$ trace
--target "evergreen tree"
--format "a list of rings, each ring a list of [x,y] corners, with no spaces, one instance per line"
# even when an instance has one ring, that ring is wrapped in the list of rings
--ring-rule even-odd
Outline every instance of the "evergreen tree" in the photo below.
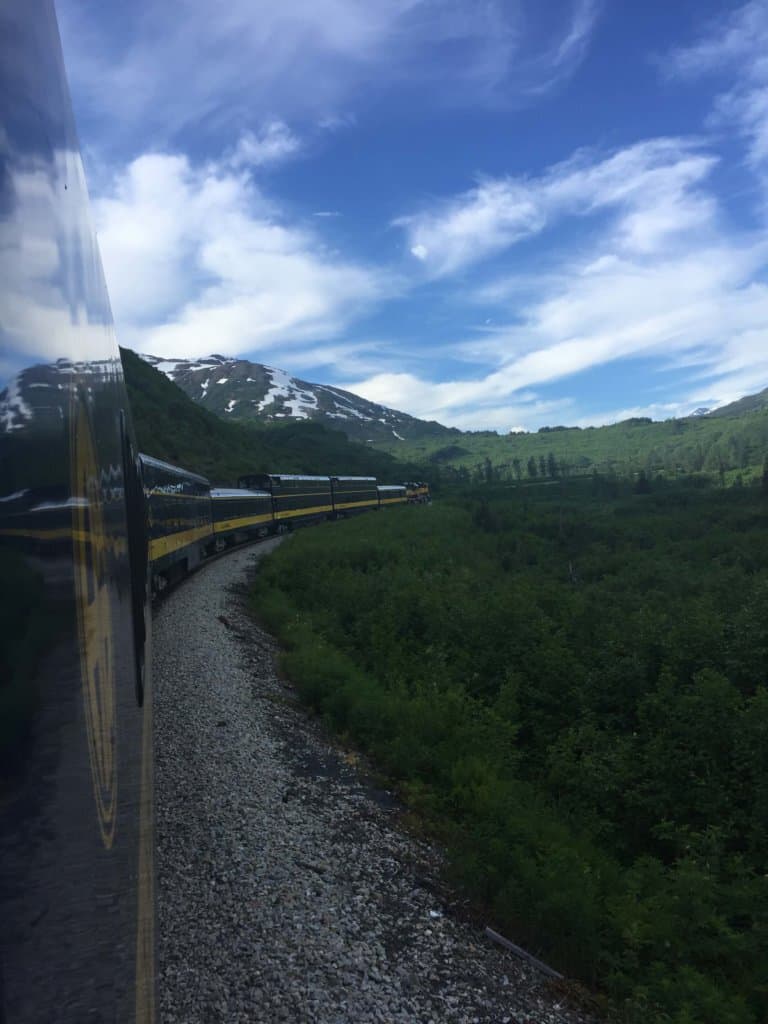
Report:
[[[531,456],[528,460],[527,465],[528,476],[532,479],[536,478],[538,475],[538,471],[535,457]]]
[[[644,469],[639,471],[639,473],[633,489],[635,494],[646,494],[651,492],[651,486],[648,477]]]

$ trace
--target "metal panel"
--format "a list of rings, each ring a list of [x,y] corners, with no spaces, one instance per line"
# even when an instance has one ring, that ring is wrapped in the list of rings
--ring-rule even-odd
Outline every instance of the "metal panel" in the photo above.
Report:
[[[136,496],[138,481],[122,373],[98,251],[89,218],[87,196],[52,5],[46,0],[5,0],[0,7],[0,661],[0,1018],[5,1022],[154,1021],[154,941],[151,708],[148,678],[139,675],[143,628],[145,572],[141,521],[128,513],[127,493]]]

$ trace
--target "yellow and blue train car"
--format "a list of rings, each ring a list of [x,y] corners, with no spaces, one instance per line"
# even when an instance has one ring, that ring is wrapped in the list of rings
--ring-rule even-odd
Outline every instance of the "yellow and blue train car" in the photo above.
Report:
[[[210,482],[204,477],[142,453],[140,457],[146,506],[149,543],[149,553],[154,579],[161,585],[184,575],[198,566],[213,543]]]
[[[272,496],[269,492],[243,489],[214,488],[210,491],[212,515],[212,524],[216,549],[221,550],[227,545],[265,536],[273,532],[274,520],[272,504]]]
[[[0,5],[0,560],[0,1019],[3,1023],[123,1021],[148,1024],[155,1020],[151,693],[143,645],[148,625],[146,532],[139,466],[121,365],[88,199],[54,12],[51,0],[4,0]]]
[[[338,517],[361,512],[378,507],[377,480],[373,477],[351,476],[334,476],[330,478],[334,513]]]
[[[309,522],[323,520],[332,517],[334,510],[330,477],[293,474],[254,474],[240,477],[237,485],[242,488],[267,491],[272,497],[274,519],[278,532]]]
[[[407,502],[406,485],[377,485],[377,491],[378,503],[379,507],[385,507],[398,504],[404,504]]]

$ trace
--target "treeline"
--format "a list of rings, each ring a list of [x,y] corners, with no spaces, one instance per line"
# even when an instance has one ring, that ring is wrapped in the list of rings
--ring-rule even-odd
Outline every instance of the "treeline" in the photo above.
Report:
[[[535,434],[518,433],[502,436],[487,433],[466,433],[449,446],[430,441],[408,442],[387,448],[404,457],[430,464],[431,478],[447,482],[527,481],[532,478],[599,474],[631,477],[643,472],[652,480],[658,476],[675,479],[692,474],[705,475],[723,485],[729,485],[739,478],[746,484],[761,474],[768,445],[768,409],[763,408],[738,416],[701,417],[655,422],[638,417],[614,425],[596,428],[560,427],[543,428]]]
[[[487,906],[495,924],[569,973],[605,991],[626,1020],[705,1024],[756,1024],[765,1020],[768,989],[768,691],[768,495],[758,487],[723,489],[675,483],[642,494],[629,482],[612,492],[589,480],[534,487],[492,486],[448,498],[427,509],[400,509],[306,532],[281,547],[265,564],[254,597],[258,612],[285,644],[285,670],[329,722],[367,748],[448,845],[454,874]]]

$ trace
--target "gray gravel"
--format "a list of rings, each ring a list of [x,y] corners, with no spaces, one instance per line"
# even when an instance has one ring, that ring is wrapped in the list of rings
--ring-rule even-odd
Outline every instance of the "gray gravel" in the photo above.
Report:
[[[583,1024],[594,1019],[571,1006],[563,989],[487,941],[440,879],[440,853],[401,831],[397,801],[373,787],[350,754],[342,752],[297,703],[291,687],[276,676],[274,640],[254,625],[242,608],[242,595],[259,559],[278,542],[273,540],[230,554],[199,571],[157,608],[153,625],[159,906],[159,971],[160,1019],[164,1022],[309,1022],[323,1024],[391,1022],[508,1022],[512,1024]]]

